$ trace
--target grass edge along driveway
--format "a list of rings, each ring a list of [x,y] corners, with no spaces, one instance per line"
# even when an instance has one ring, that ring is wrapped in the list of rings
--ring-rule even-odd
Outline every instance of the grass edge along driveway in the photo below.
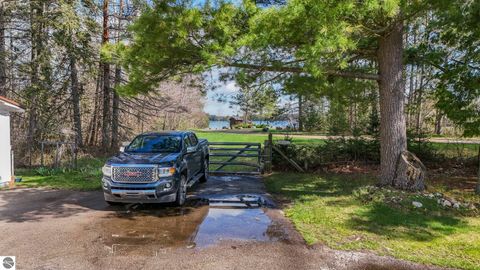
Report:
[[[321,243],[335,249],[348,250],[370,250],[380,255],[385,255],[426,264],[467,269],[480,269],[480,217],[468,216],[443,209],[435,202],[429,200],[424,197],[419,197],[414,194],[400,193],[405,199],[398,207],[384,202],[380,199],[364,202],[355,195],[358,189],[375,183],[375,177],[364,175],[323,175],[288,173],[277,173],[265,178],[267,189],[278,199],[283,202],[287,201],[285,212],[287,217],[291,219],[297,229],[309,244]],[[420,200],[425,207],[417,209],[412,206],[412,200]]]

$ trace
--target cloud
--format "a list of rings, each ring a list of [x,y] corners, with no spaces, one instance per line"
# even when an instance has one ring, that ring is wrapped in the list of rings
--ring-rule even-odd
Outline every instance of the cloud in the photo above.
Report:
[[[236,84],[235,81],[230,81],[225,84],[225,87],[222,87],[224,91],[229,93],[236,92],[240,89],[239,88]]]

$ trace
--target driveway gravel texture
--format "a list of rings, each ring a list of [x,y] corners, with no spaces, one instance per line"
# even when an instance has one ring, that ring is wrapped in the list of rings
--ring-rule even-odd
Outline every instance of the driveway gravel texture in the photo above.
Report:
[[[437,267],[416,264],[388,257],[377,256],[369,252],[354,252],[334,250],[322,245],[308,246],[265,191],[261,178],[238,176],[212,176],[208,183],[194,186],[190,192],[187,206],[180,208],[169,205],[141,205],[109,206],[104,202],[102,191],[83,192],[36,188],[22,188],[0,191],[0,256],[7,255],[16,256],[17,269],[442,269]],[[254,204],[245,205],[244,200],[254,200],[261,197],[260,207]]]

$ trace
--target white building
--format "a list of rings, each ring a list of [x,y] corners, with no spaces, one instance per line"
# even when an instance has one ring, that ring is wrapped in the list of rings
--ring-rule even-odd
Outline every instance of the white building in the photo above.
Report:
[[[15,102],[4,97],[0,96],[0,187],[8,185],[9,181],[11,180],[14,173],[13,170],[13,155],[11,149],[10,122],[10,112],[24,112],[23,108],[20,108],[19,104]]]

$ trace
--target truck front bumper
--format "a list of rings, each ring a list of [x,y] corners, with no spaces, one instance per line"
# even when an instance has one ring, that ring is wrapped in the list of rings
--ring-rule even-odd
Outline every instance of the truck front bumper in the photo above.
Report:
[[[166,203],[175,201],[178,187],[178,181],[173,177],[162,179],[153,183],[143,184],[132,184],[118,183],[113,181],[109,178],[103,176],[102,185],[105,200],[110,202],[133,203]],[[166,183],[171,183],[171,188],[166,188]]]

